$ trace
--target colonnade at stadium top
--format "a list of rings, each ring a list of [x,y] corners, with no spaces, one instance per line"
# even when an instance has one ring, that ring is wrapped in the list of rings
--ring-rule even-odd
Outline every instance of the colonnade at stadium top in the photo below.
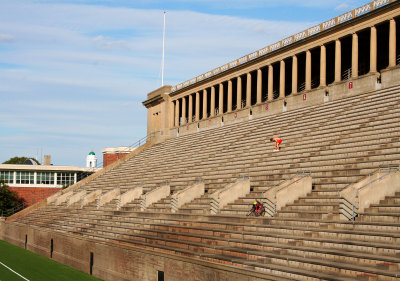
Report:
[[[313,27],[283,40],[174,87],[168,88],[167,96],[163,101],[167,103],[164,109],[165,120],[154,122],[154,116],[149,116],[162,113],[151,111],[148,116],[148,131],[177,128],[197,123],[260,105],[269,104],[277,100],[284,100],[291,96],[301,95],[323,89],[327,94],[330,86],[340,84],[346,81],[355,81],[363,77],[373,77],[374,81],[379,83],[381,71],[396,68],[399,63],[400,45],[400,2],[391,0],[376,0],[361,7]],[[149,99],[143,103],[151,109],[149,93]]]

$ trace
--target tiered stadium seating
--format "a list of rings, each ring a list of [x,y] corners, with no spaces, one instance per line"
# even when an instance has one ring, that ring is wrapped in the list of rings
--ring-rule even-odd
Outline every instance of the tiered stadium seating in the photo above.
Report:
[[[201,179],[205,182],[206,194],[185,205],[175,213],[170,212],[170,196],[152,205],[144,211],[140,211],[138,199],[117,210],[117,199],[97,209],[95,201],[81,208],[80,201],[68,207],[66,203],[59,205],[49,204],[18,219],[17,223],[34,225],[62,232],[74,233],[87,237],[144,247],[186,255],[209,261],[232,265],[267,274],[302,280],[400,280],[400,194],[396,194],[370,207],[353,222],[340,220],[339,191],[384,166],[400,164],[400,87],[387,89],[332,101],[318,106],[306,107],[272,116],[261,116],[245,121],[175,138],[153,146],[75,191],[85,189],[87,194],[95,190],[101,190],[102,194],[119,187],[122,193],[142,184],[145,194],[168,181],[173,192],[183,189]],[[313,192],[286,206],[273,217],[245,217],[253,201],[261,198],[263,192],[300,172],[309,172],[313,180]],[[250,176],[251,192],[225,207],[216,215],[211,215],[208,195],[243,176]],[[273,144],[268,141],[271,136],[281,136],[283,140],[281,152],[273,152]]]

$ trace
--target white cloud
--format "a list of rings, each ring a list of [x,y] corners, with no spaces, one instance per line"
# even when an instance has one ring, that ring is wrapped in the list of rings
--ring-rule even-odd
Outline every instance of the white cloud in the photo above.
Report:
[[[0,34],[0,43],[3,42],[7,42],[5,43],[9,42],[14,41],[14,36],[13,36],[9,34]]]
[[[54,155],[55,159],[65,159],[60,164],[68,164],[70,159],[79,159],[79,151],[87,152],[85,146],[90,143],[99,149],[114,145],[126,145],[146,135],[146,110],[141,104],[149,92],[160,86],[160,75],[162,36],[162,11],[72,4],[46,4],[24,0],[17,2],[0,0],[0,42],[13,41],[13,46],[3,45],[0,58],[0,95],[5,101],[0,118],[0,146],[12,148],[16,155],[28,148],[44,147],[61,155]],[[167,15],[166,46],[166,83],[173,85],[187,80],[311,26],[315,22],[272,21],[185,11],[171,10]],[[29,144],[19,141],[17,146],[10,142],[14,139],[29,140]],[[16,127],[18,132],[7,129],[5,125]]]
[[[94,38],[93,37],[93,42],[102,49],[107,49],[105,50],[111,49],[115,47],[123,48],[129,50],[131,50],[131,46],[124,40],[112,40],[108,39],[101,35],[99,35]]]
[[[345,12],[350,10],[350,6],[346,3],[343,3],[339,5],[335,8],[336,11]]]

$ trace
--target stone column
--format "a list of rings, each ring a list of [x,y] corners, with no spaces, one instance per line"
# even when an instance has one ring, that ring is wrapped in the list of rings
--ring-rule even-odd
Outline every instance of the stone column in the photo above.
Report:
[[[358,77],[358,56],[359,52],[358,43],[358,37],[357,33],[354,33],[352,37],[352,78],[354,78]]]
[[[250,107],[251,105],[251,90],[252,84],[251,77],[251,73],[249,73],[251,72],[247,73],[247,77],[246,94],[246,107]]]
[[[192,123],[193,121],[193,96],[191,93],[189,96],[189,102],[188,117],[188,123]]]
[[[306,69],[305,86],[305,90],[307,91],[311,90],[311,78],[312,80],[311,73],[312,69],[311,68],[311,54],[310,50],[307,50],[306,53]]]
[[[341,43],[339,39],[337,39],[335,43],[335,82],[340,82],[341,80]]]
[[[197,122],[199,121],[200,107],[200,93],[198,92],[196,92],[195,109],[195,121]]]
[[[391,19],[390,21],[389,36],[389,67],[393,67],[396,66],[396,23],[394,19]]]
[[[262,71],[263,70],[259,69],[257,71],[257,104],[260,104],[262,101]]]
[[[296,55],[295,54],[292,58],[292,94],[293,94],[297,93],[298,83],[298,60]]]
[[[215,116],[215,88],[213,85],[211,88],[211,98],[210,105],[211,107],[210,112],[210,116],[213,117]]]
[[[219,85],[219,115],[222,115],[223,113],[223,85],[221,82]]]
[[[320,54],[320,87],[325,87],[326,85],[326,48],[323,44],[321,47]]]
[[[274,97],[273,96],[273,66],[271,65],[269,65],[268,70],[268,101],[272,101]]]
[[[170,117],[169,128],[173,128],[175,125],[175,105],[173,101],[170,101]]]
[[[178,127],[179,125],[179,113],[180,115],[179,108],[179,104],[180,104],[179,100],[176,100],[175,107],[175,126]]]
[[[242,80],[240,76],[238,76],[237,79],[237,105],[236,110],[241,109],[242,92]]]
[[[282,59],[280,62],[280,83],[279,96],[280,98],[284,98],[285,96],[285,63]]]
[[[207,91],[205,88],[203,91],[203,116],[202,120],[207,119]]]
[[[231,112],[232,110],[232,82],[230,79],[228,82],[228,97],[227,108],[227,112]]]
[[[186,123],[186,99],[184,96],[182,99],[182,125],[185,125]]]
[[[371,27],[370,46],[370,73],[375,73],[377,70],[377,31],[375,26]]]

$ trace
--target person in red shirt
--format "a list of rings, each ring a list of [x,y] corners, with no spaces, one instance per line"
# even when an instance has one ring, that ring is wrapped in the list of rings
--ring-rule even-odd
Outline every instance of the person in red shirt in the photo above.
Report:
[[[271,142],[275,142],[275,150],[273,151],[278,151],[280,150],[279,146],[282,142],[282,139],[278,137],[274,137],[270,139]]]

